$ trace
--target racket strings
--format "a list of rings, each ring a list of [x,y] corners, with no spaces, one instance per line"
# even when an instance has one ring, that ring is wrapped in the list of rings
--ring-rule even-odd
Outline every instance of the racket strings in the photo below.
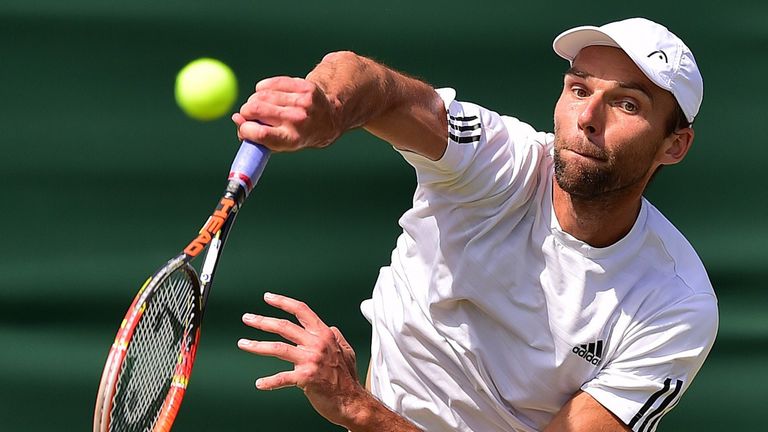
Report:
[[[111,415],[111,431],[119,432],[150,431],[155,423],[170,387],[175,367],[180,357],[186,331],[191,325],[195,310],[195,290],[198,285],[192,278],[197,276],[184,268],[175,271],[158,286],[154,294],[148,301],[143,315],[137,326],[132,340],[128,347],[126,357],[119,375]]]

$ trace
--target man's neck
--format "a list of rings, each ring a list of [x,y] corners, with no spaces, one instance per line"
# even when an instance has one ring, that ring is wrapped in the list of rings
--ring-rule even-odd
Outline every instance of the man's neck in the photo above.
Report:
[[[595,199],[585,199],[572,195],[561,189],[556,180],[553,178],[553,204],[556,217],[562,229],[572,236],[594,247],[606,247],[612,245],[627,235],[635,223],[641,207],[642,190],[638,191],[622,191],[621,195],[606,196]]]

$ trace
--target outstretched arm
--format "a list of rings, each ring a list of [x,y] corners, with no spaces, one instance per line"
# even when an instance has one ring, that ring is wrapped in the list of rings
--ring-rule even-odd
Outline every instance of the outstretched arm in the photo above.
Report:
[[[261,341],[242,339],[237,344],[242,350],[259,355],[276,357],[294,364],[293,370],[281,372],[271,376],[258,379],[255,386],[262,390],[270,390],[293,386],[302,389],[316,411],[328,420],[355,432],[419,432],[418,428],[404,418],[390,410],[362,387],[357,378],[354,351],[337,328],[328,326],[304,303],[290,298],[274,294],[265,294],[264,298],[267,303],[294,315],[298,321],[298,325],[287,320],[249,314],[243,316],[243,322],[250,327],[279,335],[292,343]]]
[[[272,77],[259,82],[250,98],[233,117],[240,138],[258,142],[276,151],[292,151],[313,147],[317,148],[329,145],[345,132],[354,128],[362,127],[401,150],[415,152],[433,160],[439,159],[444,153],[447,143],[447,120],[443,102],[430,85],[393,70],[372,60],[348,51],[327,54],[306,78]]]

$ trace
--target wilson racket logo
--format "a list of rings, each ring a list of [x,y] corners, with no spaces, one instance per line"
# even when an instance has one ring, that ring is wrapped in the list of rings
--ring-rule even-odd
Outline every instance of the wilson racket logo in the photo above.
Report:
[[[215,234],[221,229],[229,214],[235,206],[235,201],[229,198],[222,198],[214,213],[210,217],[195,239],[185,248],[183,252],[191,257],[195,257],[208,245]]]

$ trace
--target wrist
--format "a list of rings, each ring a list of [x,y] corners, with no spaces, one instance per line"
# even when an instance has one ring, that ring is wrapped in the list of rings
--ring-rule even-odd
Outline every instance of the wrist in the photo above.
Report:
[[[363,126],[369,119],[373,115],[382,109],[382,95],[380,94],[381,74],[383,68],[372,61],[351,51],[338,51],[326,55],[318,65],[306,76],[307,80],[315,84],[326,100],[334,133],[337,138],[349,130]]]
[[[361,385],[355,394],[347,396],[342,404],[344,415],[344,420],[341,425],[349,430],[354,432],[370,430],[371,424],[375,418],[376,403],[380,403],[366,390]]]
[[[407,420],[387,407],[370,393],[361,387],[361,393],[354,400],[350,400],[350,404],[346,407],[348,420],[340,426],[346,427],[351,432],[422,432]]]
[[[330,109],[329,115],[330,117],[330,125],[332,132],[332,142],[336,140],[350,128],[345,123],[342,114],[342,101],[334,94],[330,94],[321,88],[325,95]]]
[[[323,133],[318,136],[319,140],[317,147],[325,147],[336,141],[348,128],[345,127],[342,115],[342,103],[340,99],[320,77],[312,75],[317,71],[314,71],[307,76],[306,80],[314,84],[315,88],[313,98],[315,106],[322,107],[317,113],[322,120],[321,124]]]

